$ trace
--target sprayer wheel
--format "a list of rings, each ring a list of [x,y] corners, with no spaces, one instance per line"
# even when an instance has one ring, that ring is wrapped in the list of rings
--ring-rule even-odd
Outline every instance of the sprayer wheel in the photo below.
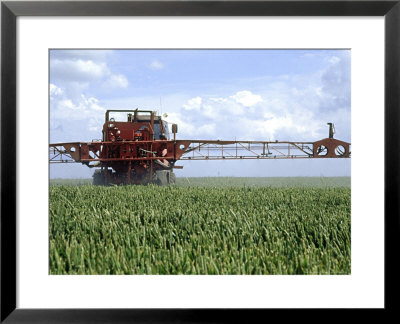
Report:
[[[166,170],[159,170],[161,171],[156,171],[156,178],[155,183],[158,185],[162,186],[166,186],[175,184],[175,175],[172,171]]]
[[[100,170],[95,170],[94,174],[93,175],[93,185],[100,186],[98,185],[103,185],[105,184],[104,177],[104,173]]]

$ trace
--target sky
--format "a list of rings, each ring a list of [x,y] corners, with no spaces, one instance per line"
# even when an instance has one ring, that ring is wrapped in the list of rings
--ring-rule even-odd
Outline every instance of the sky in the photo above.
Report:
[[[170,123],[178,124],[177,139],[200,139],[280,141],[315,141],[329,136],[327,122],[334,122],[336,130],[335,138],[351,143],[351,50],[50,50],[50,71],[50,143],[65,142],[88,142],[94,139],[100,139],[105,111],[109,109],[133,109],[154,110],[168,115],[165,119]],[[350,176],[350,159],[307,159],[299,160],[180,161],[175,164],[184,166],[183,170],[175,170],[176,175],[185,177],[196,176]],[[81,164],[57,165],[51,164],[50,178],[88,178],[95,171]]]

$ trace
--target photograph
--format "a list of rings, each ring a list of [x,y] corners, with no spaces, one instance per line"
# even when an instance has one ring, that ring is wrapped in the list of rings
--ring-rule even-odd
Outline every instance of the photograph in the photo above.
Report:
[[[48,50],[49,80],[49,275],[351,275],[351,49],[329,49],[84,49],[53,48]]]
[[[399,114],[400,0],[344,1],[187,1],[28,1],[7,0],[1,4],[1,80],[2,188],[1,237],[1,322],[107,323],[236,322],[240,317],[255,318],[270,311],[364,309],[397,310],[393,295],[398,277],[390,264],[399,235],[398,216]]]

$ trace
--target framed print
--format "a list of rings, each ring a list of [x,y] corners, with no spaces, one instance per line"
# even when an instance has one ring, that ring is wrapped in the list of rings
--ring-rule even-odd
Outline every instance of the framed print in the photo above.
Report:
[[[240,314],[247,316],[264,315],[269,308],[372,308],[392,310],[394,306],[393,294],[398,282],[392,263],[398,241],[399,87],[400,1],[153,1],[99,2],[59,1],[36,2],[4,1],[1,7],[2,40],[1,159],[1,322],[177,322],[230,322]],[[288,193],[288,210],[269,213],[271,219],[294,214],[286,226],[276,222],[282,249],[289,249],[300,240],[287,231],[294,227],[319,243],[304,248],[316,259],[313,271],[306,266],[314,261],[297,255],[294,263],[277,263],[256,253],[266,244],[246,249],[237,233],[266,241],[274,235],[266,228],[253,228],[258,219],[242,219],[267,201],[266,190],[240,189],[240,198],[234,189],[201,189],[203,196],[191,190],[182,200],[198,209],[189,217],[174,202],[175,189],[161,190],[166,199],[157,210],[140,202],[154,199],[144,191],[139,195],[118,184],[150,183],[176,182],[171,169],[184,153],[191,153],[178,181],[190,183],[190,177],[196,174],[231,176],[224,166],[216,170],[193,160],[259,159],[278,158],[295,160],[302,157],[350,157],[351,150],[351,177],[339,196],[320,197],[319,191],[312,191],[303,209],[294,203],[299,199],[295,190]],[[95,168],[95,184],[108,184],[97,202],[90,191],[70,189],[57,190],[54,178],[63,177],[71,159],[90,167],[81,174]],[[191,226],[197,230],[187,233],[195,246],[206,250],[216,242],[203,240],[212,237],[218,227],[223,234],[226,253],[197,259],[181,235]],[[155,239],[164,250],[127,250],[123,247],[110,250],[120,241],[116,233],[130,228],[129,240]],[[323,199],[330,214],[327,224],[339,230],[326,232],[322,223],[309,228],[303,226],[315,222],[303,216]],[[206,192],[215,202],[212,208],[230,210],[230,225],[205,217],[206,210],[199,202]],[[110,210],[104,207],[104,197],[116,195],[116,190],[143,212],[109,198],[109,204],[129,217],[113,222]],[[147,216],[162,211],[165,218],[176,217],[176,222],[150,224]],[[96,227],[96,208],[111,216],[100,221],[103,227]],[[137,256],[138,268],[127,267],[126,257]],[[245,200],[250,209],[235,214],[235,207]],[[127,110],[122,122],[115,114],[114,107]],[[350,176],[350,161],[336,167]],[[251,176],[252,166],[246,174],[239,164],[233,173]],[[98,250],[91,245],[94,240],[108,243]],[[66,233],[90,233],[86,240]],[[221,206],[220,195],[230,200],[230,206]],[[329,122],[322,133],[314,123]],[[163,264],[163,251],[175,261]],[[210,154],[210,148],[226,150],[220,155]],[[313,119],[322,107],[330,113]],[[59,162],[61,169],[48,165],[50,143],[50,162]],[[108,266],[102,268],[96,261],[107,258]],[[299,174],[295,164],[290,164],[291,175]],[[147,253],[153,263],[140,262]],[[65,206],[82,208],[72,214]],[[289,140],[281,142],[277,129]],[[254,257],[254,263],[237,262]],[[263,69],[268,72],[262,78],[257,72]],[[314,134],[312,143],[305,140],[309,134]],[[333,244],[329,251],[322,248],[324,244]],[[336,117],[337,135],[331,119]],[[323,211],[314,214],[325,220]],[[245,149],[247,153],[237,153],[238,147]],[[307,124],[304,130],[295,123]],[[266,85],[275,91],[263,91]]]

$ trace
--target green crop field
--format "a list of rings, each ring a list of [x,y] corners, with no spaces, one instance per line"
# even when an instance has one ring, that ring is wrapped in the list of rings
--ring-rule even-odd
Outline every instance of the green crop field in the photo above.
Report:
[[[198,178],[176,177],[176,185],[180,187],[221,187],[241,187],[245,186],[250,187],[313,187],[319,188],[336,187],[346,187],[350,188],[351,182],[351,177],[196,177]],[[58,185],[75,186],[92,184],[93,180],[92,178],[88,179],[50,179],[50,185]]]
[[[350,178],[248,178],[178,178],[176,187],[143,186],[95,187],[82,180],[62,184],[59,180],[50,180],[50,226],[49,231],[50,247],[49,260],[50,274],[351,274]]]

